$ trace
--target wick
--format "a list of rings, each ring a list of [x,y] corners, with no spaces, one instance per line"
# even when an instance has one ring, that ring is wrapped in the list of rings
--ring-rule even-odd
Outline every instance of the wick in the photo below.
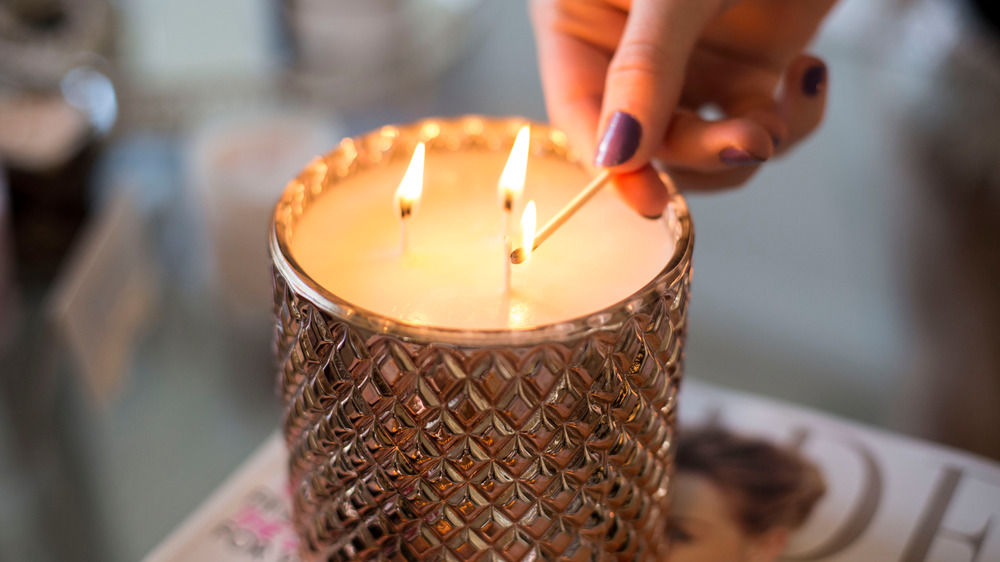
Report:
[[[502,260],[504,265],[503,280],[502,291],[505,298],[509,299],[511,288],[511,261],[506,257],[511,254],[512,244],[509,236],[504,236],[504,259]]]
[[[405,255],[408,250],[408,244],[406,224],[408,219],[416,212],[423,184],[425,146],[422,142],[417,144],[409,164],[396,192],[395,201],[396,210],[400,218],[400,254]]]
[[[545,225],[536,234],[531,250],[535,250],[571,217],[586,203],[596,195],[606,184],[611,176],[610,171],[605,170],[584,187],[576,196]],[[527,256],[527,252],[522,246],[509,253],[509,261],[517,265],[524,262]]]
[[[513,211],[514,202],[512,193],[507,193],[503,199],[503,218],[502,235],[505,239],[510,236],[512,231]]]
[[[409,246],[407,230],[407,220],[413,213],[413,207],[409,204],[400,204],[400,255],[403,256],[407,255]]]

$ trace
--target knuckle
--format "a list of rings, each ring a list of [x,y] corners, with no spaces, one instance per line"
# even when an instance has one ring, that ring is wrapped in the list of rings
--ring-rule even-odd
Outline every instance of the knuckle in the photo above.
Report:
[[[669,61],[669,53],[665,46],[651,41],[640,40],[623,43],[616,50],[609,67],[609,71],[616,74],[636,73],[656,78],[660,77],[664,72],[664,67]]]

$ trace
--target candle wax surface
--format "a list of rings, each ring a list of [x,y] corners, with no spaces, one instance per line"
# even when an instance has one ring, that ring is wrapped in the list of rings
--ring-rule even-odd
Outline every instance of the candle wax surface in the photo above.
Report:
[[[394,212],[394,195],[408,163],[402,159],[352,175],[333,185],[306,210],[292,234],[291,253],[307,275],[336,296],[362,309],[411,324],[462,329],[522,329],[561,322],[601,310],[630,296],[654,278],[667,264],[676,244],[662,220],[643,219],[623,203],[611,187],[602,191],[538,248],[525,263],[511,266],[510,291],[504,292],[504,270],[507,260],[503,239],[505,219],[496,186],[508,154],[484,150],[427,151],[422,195],[416,211],[406,222],[407,251],[401,254],[400,218]],[[537,203],[539,229],[592,179],[582,168],[555,156],[530,156],[524,192],[512,214],[510,237],[515,248],[520,244],[520,214],[530,199]]]

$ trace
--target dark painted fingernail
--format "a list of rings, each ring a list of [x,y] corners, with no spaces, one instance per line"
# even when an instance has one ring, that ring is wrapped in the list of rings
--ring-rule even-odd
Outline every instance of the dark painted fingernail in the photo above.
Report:
[[[822,91],[826,77],[826,66],[821,64],[812,67],[807,70],[803,76],[802,87],[804,93],[808,96],[813,97],[817,95]]]
[[[748,165],[758,165],[766,160],[753,155],[741,148],[737,147],[728,147],[719,152],[719,157],[722,162],[729,165],[745,166]]]
[[[771,137],[772,143],[773,148],[777,148],[781,143],[782,142],[780,138],[772,135]]]
[[[596,151],[594,162],[597,167],[610,167],[619,165],[627,161],[635,154],[640,142],[642,131],[641,124],[629,113],[618,111],[612,115]]]

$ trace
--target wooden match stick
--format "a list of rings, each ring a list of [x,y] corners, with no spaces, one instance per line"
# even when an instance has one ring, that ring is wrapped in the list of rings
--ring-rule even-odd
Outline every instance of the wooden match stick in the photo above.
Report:
[[[559,212],[542,227],[536,234],[531,251],[535,250],[549,237],[604,187],[612,175],[609,170],[605,170],[597,176]],[[515,264],[519,264],[527,260],[527,253],[523,247],[519,247],[510,253],[510,261]]]

